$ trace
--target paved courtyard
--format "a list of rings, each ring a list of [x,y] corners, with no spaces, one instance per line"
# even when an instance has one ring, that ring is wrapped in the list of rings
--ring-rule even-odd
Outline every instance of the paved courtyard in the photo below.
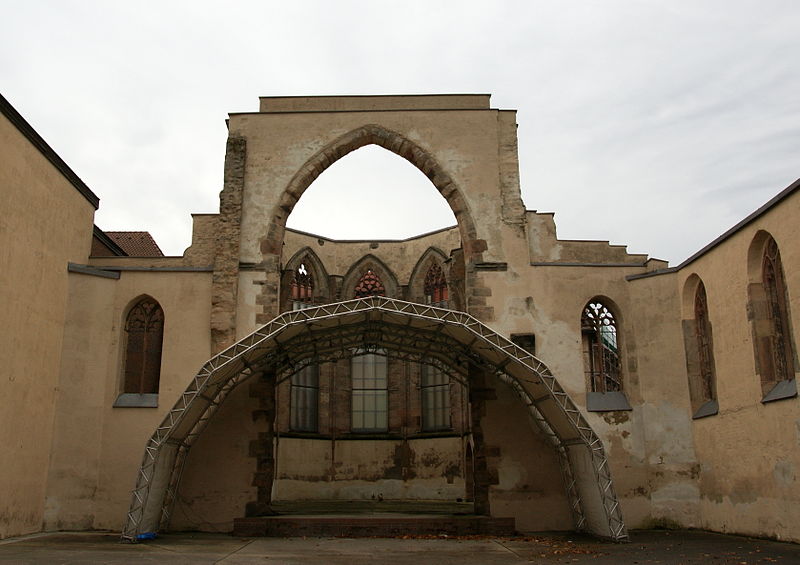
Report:
[[[542,535],[513,538],[426,539],[370,538],[237,538],[224,534],[169,534],[152,541],[134,545],[119,543],[118,535],[104,533],[45,534],[0,541],[0,563],[60,565],[90,563],[121,564],[204,564],[219,563],[227,565],[252,563],[293,565],[310,563],[354,565],[384,563],[423,565],[427,564],[490,565],[526,563],[617,564],[760,564],[775,563],[789,565],[800,564],[800,545],[693,531],[638,531],[631,534],[631,544],[613,544],[578,535]]]

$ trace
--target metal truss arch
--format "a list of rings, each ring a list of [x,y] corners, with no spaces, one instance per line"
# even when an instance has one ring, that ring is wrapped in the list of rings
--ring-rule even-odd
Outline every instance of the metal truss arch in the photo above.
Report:
[[[284,313],[205,363],[147,442],[122,535],[123,540],[136,541],[139,535],[166,529],[188,451],[222,402],[236,386],[258,373],[269,371],[282,379],[311,362],[344,358],[360,347],[385,349],[398,358],[436,365],[465,380],[467,364],[476,364],[510,386],[527,408],[533,423],[548,439],[558,454],[576,529],[619,541],[628,538],[611,478],[608,461],[602,442],[544,363],[466,313],[381,297],[370,297]]]

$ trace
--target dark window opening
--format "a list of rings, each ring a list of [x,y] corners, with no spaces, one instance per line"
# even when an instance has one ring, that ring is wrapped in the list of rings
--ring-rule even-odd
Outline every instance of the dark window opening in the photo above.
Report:
[[[388,430],[388,361],[385,355],[374,353],[356,353],[351,362],[352,390],[352,415],[351,427],[353,432],[384,432]]]
[[[420,368],[420,382],[422,417],[422,431],[436,431],[447,430],[451,428],[450,403],[450,380],[448,375],[434,366],[423,364]]]
[[[159,386],[163,337],[164,315],[160,306],[154,299],[146,298],[136,304],[129,312],[125,326],[126,338],[124,380],[123,392],[139,394],[157,394]]]

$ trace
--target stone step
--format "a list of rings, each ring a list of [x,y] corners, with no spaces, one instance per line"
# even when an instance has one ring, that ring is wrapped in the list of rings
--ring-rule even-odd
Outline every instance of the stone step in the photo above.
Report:
[[[352,514],[375,513],[386,513],[452,515],[475,515],[473,503],[469,502],[443,500],[391,499],[381,500],[363,499],[353,500],[305,499],[288,501],[272,501],[270,508],[276,515],[299,515]]]
[[[367,515],[323,515],[305,516],[293,515],[238,518],[234,520],[233,536],[246,537],[389,537],[431,535],[444,536],[488,535],[493,536],[510,536],[515,534],[515,518],[499,518],[484,516],[466,516],[375,514]]]

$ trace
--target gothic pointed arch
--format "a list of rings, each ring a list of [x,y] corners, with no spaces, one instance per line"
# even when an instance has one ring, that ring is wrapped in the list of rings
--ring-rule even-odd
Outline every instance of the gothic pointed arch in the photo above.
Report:
[[[159,388],[164,328],[164,312],[158,301],[148,295],[142,295],[131,301],[124,317],[124,351],[121,393],[126,394],[158,394]]]
[[[328,273],[319,257],[310,247],[306,246],[295,252],[286,263],[282,272],[280,294],[282,311],[291,310],[293,302],[300,301],[310,304],[318,304],[330,302],[331,296]]]
[[[752,242],[748,254],[749,298],[748,311],[753,339],[756,371],[760,378],[762,393],[762,403],[797,396],[796,374],[799,370],[791,320],[790,303],[779,247],[772,235],[762,230],[757,233]]]
[[[399,297],[400,286],[392,270],[381,260],[372,254],[367,254],[352,265],[344,277],[341,289],[341,299],[346,300],[357,297],[356,289],[361,281],[367,283],[363,290],[359,290],[360,293],[378,283],[383,287],[382,293],[377,293],[377,287],[375,287],[376,293],[371,295],[394,297]]]
[[[707,294],[703,280],[694,272],[684,284],[682,325],[684,340],[687,374],[693,418],[697,419],[717,414],[719,409],[716,393],[716,372],[714,358],[712,328],[709,314]]]
[[[408,287],[409,291],[409,297],[414,301],[421,303],[426,303],[425,296],[425,280],[432,265],[436,265],[440,268],[445,279],[447,279],[447,273],[448,269],[446,265],[448,258],[441,250],[435,247],[431,246],[421,255],[414,267],[411,274]]]
[[[472,245],[477,236],[476,227],[465,199],[456,183],[440,163],[422,147],[399,133],[376,124],[366,124],[343,135],[329,143],[306,161],[289,182],[274,212],[273,217],[265,238],[262,242],[262,249],[268,252],[279,253],[287,218],[302,195],[314,180],[332,164],[349,153],[364,146],[372,144],[377,145],[407,160],[424,174],[447,202],[456,217],[462,240],[471,243],[468,245],[470,257],[474,254],[479,257],[482,252],[480,245]]]
[[[263,236],[259,241],[264,265],[276,265],[280,263],[287,220],[298,200],[313,181],[332,164],[345,155],[361,147],[371,144],[377,145],[407,160],[425,174],[450,207],[456,219],[462,245],[461,252],[462,263],[466,265],[483,263],[483,252],[487,250],[487,241],[478,238],[476,223],[463,192],[445,168],[423,147],[399,133],[377,124],[365,124],[342,135],[323,146],[300,166],[285,187],[278,202],[273,209]],[[459,308],[464,309],[475,292],[482,292],[470,307],[470,311],[481,320],[489,321],[493,316],[493,308],[487,305],[485,297],[489,291],[479,275],[468,279],[463,276],[463,290],[452,294],[457,295]],[[280,311],[279,298],[269,293],[268,289],[272,284],[280,285],[279,273],[267,271],[260,301],[262,312],[256,315],[256,322],[265,323]],[[229,313],[223,322],[231,327],[236,323]],[[228,342],[221,339],[216,339],[221,344]]]
[[[587,410],[595,411],[631,410],[625,393],[625,385],[620,313],[618,306],[607,296],[595,296],[585,304],[581,313],[581,337],[587,388]]]

